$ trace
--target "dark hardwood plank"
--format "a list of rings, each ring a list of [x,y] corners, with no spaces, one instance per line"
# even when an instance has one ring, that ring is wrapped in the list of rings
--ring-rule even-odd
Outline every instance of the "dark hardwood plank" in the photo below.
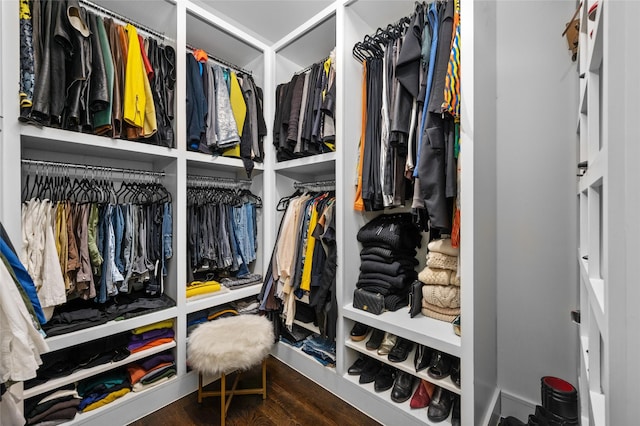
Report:
[[[295,426],[299,425],[328,426],[345,426],[380,425],[378,423],[275,358],[269,357],[267,364],[267,379],[268,385],[267,398],[264,402],[260,395],[235,396],[231,403],[226,422],[227,426]],[[195,392],[131,424],[130,426],[169,426],[220,425],[220,397],[204,398],[202,404],[198,404]],[[238,387],[256,387],[260,385],[260,367],[243,374]],[[211,390],[219,389],[219,381],[205,387]],[[230,387],[234,376],[230,376],[227,381]]]

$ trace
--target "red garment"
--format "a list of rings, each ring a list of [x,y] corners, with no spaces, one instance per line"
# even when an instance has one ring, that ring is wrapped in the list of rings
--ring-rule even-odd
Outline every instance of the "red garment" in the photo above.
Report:
[[[144,44],[144,40],[141,35],[138,34],[139,43],[140,43],[141,54],[146,73],[149,80],[151,80],[152,79],[154,75],[154,71],[147,56],[146,50]]]
[[[143,351],[167,343],[173,342],[175,340],[172,338],[162,338],[150,342],[145,345],[135,349],[131,350],[131,353],[135,353]]]

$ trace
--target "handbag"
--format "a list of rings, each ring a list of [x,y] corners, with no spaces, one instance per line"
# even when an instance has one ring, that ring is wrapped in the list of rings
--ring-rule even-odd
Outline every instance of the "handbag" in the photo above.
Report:
[[[380,293],[376,293],[370,292],[360,288],[354,290],[353,307],[365,311],[378,315],[384,311],[384,297]]]
[[[420,280],[415,280],[411,286],[409,302],[409,312],[411,319],[420,313],[421,313],[422,305],[422,288],[423,284]]]

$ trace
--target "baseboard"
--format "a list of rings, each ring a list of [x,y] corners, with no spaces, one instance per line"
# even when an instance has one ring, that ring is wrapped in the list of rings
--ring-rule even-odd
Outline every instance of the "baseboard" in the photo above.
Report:
[[[480,424],[490,426],[497,426],[500,418],[501,408],[501,392],[499,388],[496,388],[490,400],[489,406],[485,414],[485,417]]]
[[[502,390],[501,395],[501,417],[513,416],[525,422],[527,421],[529,414],[533,414],[535,411],[536,402],[530,401],[517,395]]]

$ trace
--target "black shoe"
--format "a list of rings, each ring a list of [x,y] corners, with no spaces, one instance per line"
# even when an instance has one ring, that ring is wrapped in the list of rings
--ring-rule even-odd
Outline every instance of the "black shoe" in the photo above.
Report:
[[[348,369],[348,374],[351,375],[360,375],[366,362],[366,357],[362,356],[360,356]]]
[[[450,373],[451,379],[454,384],[459,388],[461,387],[460,376],[460,362],[461,361],[457,360],[452,364],[452,367]]]
[[[427,374],[431,377],[435,379],[442,379],[448,377],[450,373],[453,361],[451,356],[447,354],[437,351],[435,351],[432,356],[429,369],[428,368]]]
[[[526,423],[524,423],[518,419],[512,416],[509,416],[505,418],[501,418],[500,422],[497,426],[526,426]]]
[[[364,384],[373,382],[380,369],[382,365],[380,362],[372,358],[368,358],[365,363],[362,369],[359,380],[359,384]]]
[[[396,373],[396,370],[392,367],[385,364],[380,369],[378,373],[375,378],[374,387],[375,392],[382,392],[390,389],[393,385]]]
[[[461,407],[460,406],[461,402],[460,397],[459,395],[455,395],[453,398],[453,403],[451,419],[451,425],[454,426],[459,426],[461,425],[460,420],[461,416],[460,411]]]
[[[406,360],[410,351],[412,350],[414,345],[413,342],[403,338],[398,338],[396,343],[388,355],[388,360],[392,362],[402,362]]]
[[[396,377],[391,394],[391,398],[393,402],[400,403],[404,402],[410,398],[413,392],[414,382],[416,378],[412,375],[405,372],[401,371],[397,373]]]
[[[414,365],[417,372],[421,371],[428,367],[429,367],[433,352],[433,350],[429,347],[418,344],[414,356]]]
[[[427,411],[428,419],[433,422],[440,422],[448,418],[451,410],[453,400],[452,395],[449,391],[437,386]]]
[[[374,328],[369,339],[366,343],[366,348],[370,350],[375,350],[379,348],[385,333],[383,330],[377,329]]]
[[[369,326],[366,325],[358,322],[357,321],[351,330],[350,334],[351,340],[356,341],[363,341],[366,336],[369,330]]]

